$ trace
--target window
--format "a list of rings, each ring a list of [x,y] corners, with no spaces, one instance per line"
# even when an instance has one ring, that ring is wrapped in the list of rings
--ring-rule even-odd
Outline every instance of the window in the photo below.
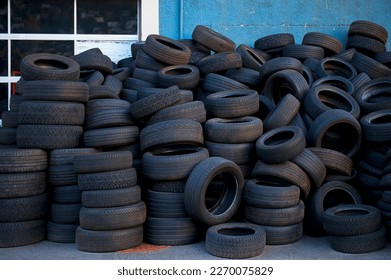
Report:
[[[153,33],[158,33],[158,0],[114,0],[106,1],[84,0],[0,0],[0,101],[8,98],[13,93],[12,84],[19,80],[20,76],[19,66],[22,57],[31,53],[44,52],[55,53],[70,56],[94,47],[98,47],[115,62],[127,57],[131,56],[130,45],[139,40],[144,40],[147,35]]]

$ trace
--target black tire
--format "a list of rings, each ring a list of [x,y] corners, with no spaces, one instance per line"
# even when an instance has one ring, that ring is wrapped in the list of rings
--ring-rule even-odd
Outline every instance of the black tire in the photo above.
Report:
[[[356,100],[352,96],[347,94],[345,91],[331,85],[323,84],[324,85],[313,86],[307,94],[305,99],[304,106],[307,112],[311,118],[315,119],[321,114],[327,111],[335,109],[340,109],[346,111],[352,115],[357,120],[360,116],[360,107]]]
[[[261,119],[254,117],[250,116],[246,116],[241,118],[228,119],[214,118],[207,120],[204,126],[205,139],[213,142],[222,143],[247,143],[255,141],[263,134],[263,123]]]
[[[7,174],[0,174],[0,179],[1,183],[0,188],[0,199],[8,198],[12,198],[32,196],[37,195],[43,193],[46,189],[47,185],[46,180],[46,172],[39,171],[37,172],[11,173]]]
[[[361,145],[362,131],[360,123],[349,113],[340,109],[333,109],[335,110],[330,110],[323,113],[316,118],[310,128],[308,139],[309,145],[316,147],[331,148],[347,155],[348,157],[353,158],[357,153]],[[325,140],[327,131],[333,133],[341,137],[341,140],[328,143]]]
[[[179,180],[177,181],[157,181],[153,182],[151,186],[150,185],[150,190],[158,192],[166,192],[179,193],[183,193],[185,188],[186,182],[186,180]]]
[[[236,53],[237,52],[241,55],[242,59],[242,66],[247,68],[252,69],[259,71],[260,69],[264,64],[267,60],[261,55],[259,50],[254,49],[244,44],[240,44],[236,49]]]
[[[203,101],[193,101],[185,103],[171,106],[167,108],[161,110],[153,115],[148,121],[147,125],[149,125],[168,120],[187,119],[195,121],[200,123],[204,123],[207,119],[206,114],[206,110]]]
[[[70,186],[60,186],[54,187],[52,188],[52,192],[51,199],[53,203],[60,204],[80,204],[81,202],[81,192],[79,189],[78,185],[72,185]]]
[[[350,236],[336,236],[338,235],[329,236],[329,240],[332,248],[337,251],[345,253],[353,254],[357,254],[368,253],[380,250],[387,246],[386,230],[384,226],[381,226],[379,230],[369,233],[360,235]]]
[[[74,204],[62,204],[52,203],[51,205],[51,209],[50,220],[56,223],[65,224],[79,224],[79,213],[82,206],[80,203]]]
[[[326,177],[327,171],[326,167],[322,160],[314,153],[309,149],[305,148],[303,151],[293,158],[292,157],[291,161],[296,164],[304,170],[309,177],[311,181],[316,188],[320,187]]]
[[[105,76],[105,79],[102,85],[107,87],[113,91],[118,97],[121,92],[123,87],[123,82],[117,78],[112,75],[109,75]],[[127,78],[123,79],[126,80],[126,79]]]
[[[214,73],[223,71],[234,68],[238,68],[242,67],[242,59],[239,53],[233,52],[223,52],[221,53],[216,53],[206,57],[198,61],[196,65],[199,69],[201,73],[205,75],[209,73]]]
[[[205,248],[206,252],[214,256],[232,259],[239,259],[255,257],[263,253],[266,243],[266,232],[262,227],[254,224],[246,223],[226,223],[218,225],[212,226],[207,230],[205,241]]]
[[[296,224],[287,226],[262,226],[266,232],[266,245],[284,245],[294,243],[298,241],[302,238],[303,234],[303,225],[301,222]]]
[[[95,86],[90,86],[89,95],[89,100],[102,99],[119,99],[119,94],[117,94],[114,90],[109,87],[105,85],[97,85]]]
[[[386,51],[386,45],[383,43],[375,39],[365,36],[358,35],[354,35],[349,37],[348,40],[346,44],[346,48],[348,49],[353,48],[357,51],[370,57],[373,57]]]
[[[169,66],[162,69],[157,73],[157,84],[164,88],[169,87],[175,85],[182,89],[192,89],[196,88],[199,82],[200,78],[200,73],[197,67],[190,65],[172,65],[174,66]]]
[[[312,85],[310,91],[311,91],[313,86],[314,87],[321,85],[328,85],[339,88],[345,92],[349,95],[354,96],[355,90],[359,88],[353,84],[354,79],[351,81],[346,78],[339,76],[330,75],[316,80]]]
[[[225,72],[225,76],[229,78],[237,81],[250,87],[257,87],[258,85],[260,76],[259,75],[259,71],[254,70],[252,69],[246,68],[241,68],[235,69],[237,68],[230,69]]]
[[[324,58],[324,50],[322,47],[311,45],[302,45],[297,44],[293,45],[285,45],[282,50],[282,56],[285,57],[292,57],[300,60],[303,61],[307,58],[311,58],[320,59]]]
[[[48,171],[48,182],[53,186],[60,186],[77,185],[78,180],[78,176],[74,169],[73,165],[71,164],[67,164],[69,165],[63,165],[49,166]]]
[[[388,31],[382,26],[373,22],[364,20],[356,20],[351,23],[348,30],[348,36],[360,35],[369,37],[380,41],[384,44],[385,44],[388,38]]]
[[[245,218],[250,221],[256,224],[270,226],[286,226],[296,224],[302,222],[304,217],[304,209],[305,207],[303,201],[300,201],[299,203],[293,206],[282,208],[264,208],[256,207],[249,205],[245,205]]]
[[[132,119],[130,115],[130,109],[105,109],[97,112],[97,110],[90,112],[86,115],[85,128],[87,130],[103,128],[108,127],[125,126],[134,125],[134,121]]]
[[[39,219],[47,217],[49,197],[47,193],[42,193],[37,195],[24,197],[10,198],[4,199],[0,199],[0,223],[9,223],[25,221]]]
[[[362,72],[358,74],[352,81],[354,88],[356,91],[363,85],[368,82],[372,80],[371,79],[365,72]],[[353,94],[352,94],[353,96],[355,95]]]
[[[217,53],[221,52],[234,51],[237,45],[232,40],[221,34],[205,26],[197,25],[193,30],[192,35],[192,39],[198,43]]]
[[[30,81],[26,81],[20,84],[19,89],[20,92],[23,96],[24,100],[55,101],[61,101],[76,102],[87,103],[89,96],[89,87],[87,83],[78,81],[56,80],[34,80]]]
[[[97,253],[112,252],[123,250],[135,247],[141,244],[143,239],[143,226],[141,225],[130,228],[118,230],[98,231],[86,230],[79,226],[76,230],[75,238],[77,249],[81,251]]]
[[[208,149],[211,156],[220,157],[230,160],[238,165],[242,165],[252,163],[256,158],[254,151],[255,151],[255,145],[253,142],[245,143],[220,143],[205,141],[205,147]]]
[[[389,77],[391,74],[391,70],[390,68],[371,58],[359,52],[356,52],[352,58],[351,64],[355,67],[358,73],[365,72],[372,79],[384,77]]]
[[[163,68],[169,65],[166,64],[155,59],[149,55],[144,52],[143,49],[140,49],[137,53],[137,55],[135,61],[135,66],[141,68],[154,71],[158,71]]]
[[[93,86],[102,85],[104,81],[105,78],[103,74],[99,71],[93,71],[93,73],[88,75],[89,76],[83,77],[82,81],[86,82],[89,86]]]
[[[86,108],[86,114],[98,112],[105,110],[125,110],[129,109],[131,104],[128,101],[124,100],[114,99],[104,98],[102,99],[97,99],[88,101]]]
[[[65,125],[29,125],[25,124],[18,127],[17,136],[17,144],[19,148],[32,148],[49,149],[72,148],[77,147],[79,144],[83,134],[83,126]]]
[[[176,246],[190,244],[194,243],[199,241],[200,230],[197,224],[190,218],[158,218],[148,217],[146,221],[144,226],[145,230],[144,238],[145,242],[156,245],[169,245]]]
[[[80,75],[80,66],[73,60],[62,55],[46,53],[37,53],[24,56],[21,62],[20,67],[21,75],[25,81],[34,80],[78,80]]]
[[[291,44],[295,44],[295,42],[294,35],[290,33],[277,33],[279,34],[274,34],[265,36],[258,39],[254,42],[254,47],[257,49],[264,51],[269,51],[269,50],[281,48],[286,45]]]
[[[111,75],[113,71],[113,64],[111,60],[108,56],[103,54],[99,48],[92,48],[73,56],[72,58],[80,65],[80,69],[83,70],[98,70],[105,74],[106,75]]]
[[[199,146],[203,145],[204,141],[203,136],[203,130],[201,124],[197,122],[191,120],[181,119],[176,120],[171,120],[159,122],[148,126],[143,129],[140,134],[140,147],[143,152],[163,146],[170,145],[183,144],[187,144]]]
[[[100,231],[103,230],[116,230],[129,228],[134,227],[140,225],[144,223],[146,218],[146,207],[145,202],[141,201],[137,203],[130,205],[114,207],[102,208],[88,208],[83,206],[80,210],[80,225],[83,229]]]
[[[79,225],[77,224],[63,224],[55,223],[51,221],[49,221],[47,225],[47,235],[46,237],[48,241],[58,243],[75,243],[75,238],[76,230]]]
[[[322,47],[325,51],[325,55],[326,57],[340,53],[342,51],[343,47],[342,43],[337,39],[327,34],[319,32],[309,32],[304,35],[302,42],[303,45],[312,45]]]
[[[94,190],[100,190],[121,188],[125,188],[137,185],[137,174],[135,168],[132,168],[121,170],[104,172],[79,174],[78,179],[78,184],[81,191]]]
[[[291,57],[278,57],[269,60],[265,63],[259,71],[259,76],[260,80],[259,83],[264,86],[267,81],[271,75],[277,72],[288,69],[295,70],[301,74],[303,74],[303,65],[298,59]]]
[[[147,117],[149,117],[158,111],[173,105],[181,100],[181,95],[178,86],[173,86],[166,89],[161,89],[156,93],[135,102],[131,104],[130,108],[132,117],[136,119],[141,119]]]
[[[248,89],[240,89],[234,90],[223,91],[211,94],[207,96],[205,105],[208,113],[214,116],[222,118],[229,118],[242,117],[246,116],[251,115],[257,112],[259,108],[258,95],[256,91]]]
[[[329,149],[322,148],[310,147],[311,148],[307,148],[312,152],[318,157],[320,158],[320,159],[326,167],[327,170],[332,173],[333,172],[347,176],[351,176],[352,173],[353,163],[351,159],[345,155],[337,151]]]
[[[291,184],[296,185],[300,188],[301,196],[303,200],[307,198],[309,194],[311,187],[311,183],[309,178],[307,174],[297,165],[290,161],[286,161],[281,163],[273,164],[268,164],[258,161],[255,166],[251,174],[252,177],[259,179],[264,183],[272,184],[277,185],[289,185]]]
[[[74,171],[77,173],[92,173],[97,172],[112,171],[130,168],[133,166],[133,154],[129,151],[123,151],[119,152],[114,151],[110,152],[105,152],[83,155],[79,155],[74,157]]]
[[[0,223],[0,248],[16,247],[28,245],[38,243],[45,239],[46,227],[46,219],[37,219],[39,220],[34,220],[18,222],[14,223]]]
[[[184,193],[179,192],[175,193],[167,192],[160,192],[148,190],[146,197],[146,201],[147,207],[148,217],[163,218],[184,218],[188,217],[188,215],[184,205]]]
[[[136,185],[131,187],[126,188],[114,189],[97,190],[83,191],[81,194],[81,200],[84,207],[93,208],[99,208],[116,207],[130,205],[138,203],[141,201],[141,190],[140,186]]]
[[[155,71],[136,67],[134,70],[133,76],[131,76],[135,79],[142,80],[152,84],[157,84],[158,72],[166,67],[163,68],[158,71]]]
[[[97,148],[108,147],[112,147],[125,146],[137,142],[140,134],[138,126],[132,125],[131,126],[113,127],[103,128],[88,130],[84,131],[84,143],[85,147],[92,147]]]
[[[330,208],[338,205],[345,204],[362,204],[362,200],[360,194],[354,187],[347,183],[340,181],[331,181],[324,184],[318,188],[314,190],[311,197],[308,201],[306,215],[305,219],[306,223],[306,230],[312,235],[324,235],[325,233],[323,226],[323,216],[325,211]]]
[[[174,147],[155,149],[144,153],[142,159],[143,174],[149,179],[158,180],[179,180],[187,178],[194,167],[196,165],[201,161],[209,157],[209,153],[207,149],[201,147],[173,146]]]
[[[147,36],[143,49],[144,52],[152,57],[157,60],[170,65],[174,65],[185,64],[189,63],[190,58],[191,54],[191,50],[185,45],[179,41],[174,40],[164,36],[154,34]]]
[[[0,173],[20,173],[41,171],[45,171],[48,166],[48,159],[47,152],[41,149],[25,149],[13,148],[11,149],[0,149]]]
[[[387,77],[382,78],[374,79],[366,83],[362,87],[358,88],[354,96],[357,101],[362,109],[363,113],[368,113],[385,109],[391,109],[391,99],[385,97],[387,92],[391,89],[391,78]]]
[[[248,89],[248,87],[247,86],[228,77],[219,74],[213,73],[210,73],[206,74],[201,83],[202,89],[209,93],[214,93],[227,90],[242,89]]]
[[[64,165],[73,164],[74,162],[74,157],[78,155],[85,155],[89,154],[98,153],[99,151],[98,149],[92,148],[72,148],[68,149],[57,149],[50,151],[49,161],[50,165]]]
[[[384,110],[375,111],[368,114],[362,117],[360,121],[363,131],[363,138],[368,141],[376,143],[381,142],[386,142],[391,140],[391,133],[388,132],[391,127],[391,122],[388,121],[391,115],[391,109],[382,109]]]
[[[233,216],[239,207],[242,195],[244,183],[242,172],[238,166],[231,161],[217,157],[212,157],[202,161],[195,166],[190,175],[187,181],[185,189],[185,206],[190,216],[209,225],[219,224],[227,221]],[[205,204],[205,198],[209,184],[216,176],[223,176],[224,186],[224,191],[218,202],[208,209]]]
[[[284,126],[282,127],[276,128],[269,131],[262,135],[256,142],[256,151],[259,159],[266,163],[279,163],[290,160],[295,157],[305,149],[306,143],[305,138],[303,132],[299,127],[293,126]]]
[[[272,100],[273,104],[277,104],[282,98],[286,94],[290,93],[294,96],[301,102],[303,101],[309,89],[309,85],[305,79],[300,73],[295,70],[289,69],[276,72],[269,77],[267,81],[264,89],[261,95],[264,95]]]
[[[291,207],[298,204],[300,200],[300,190],[297,186],[293,185],[280,186],[276,186],[264,184],[260,181],[256,179],[249,179],[245,184],[243,197],[245,202],[249,205],[256,207],[263,208],[282,208]]]
[[[369,233],[377,231],[381,225],[381,215],[379,209],[373,206],[361,204],[348,204],[346,205],[340,205],[332,207],[328,209],[324,212],[323,219],[323,226],[326,232],[330,235],[338,235],[349,236],[360,235]]]
[[[280,100],[276,106],[273,111],[268,114],[263,123],[265,131],[269,131],[273,129],[285,126],[288,126],[299,111],[301,105],[298,99],[292,95],[288,93]]]
[[[63,102],[55,101],[57,102],[43,101],[25,101],[21,103],[19,111],[19,124],[40,124],[63,125],[83,125],[85,116],[85,109],[83,104],[74,102]]]

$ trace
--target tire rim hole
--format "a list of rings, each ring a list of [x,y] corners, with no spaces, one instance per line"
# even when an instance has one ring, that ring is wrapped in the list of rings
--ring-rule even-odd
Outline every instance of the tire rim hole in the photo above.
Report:
[[[278,145],[286,142],[294,137],[295,133],[292,131],[282,131],[280,132],[275,134],[265,140],[264,144],[267,145]]]
[[[351,194],[341,189],[335,189],[330,191],[325,195],[323,203],[323,209],[326,210],[332,207],[337,206],[343,204],[355,204],[356,202]]]
[[[338,216],[358,216],[367,215],[370,213],[366,210],[362,209],[349,209],[345,210],[341,210],[336,212],[335,215]]]
[[[218,230],[218,233],[223,235],[234,236],[246,236],[255,234],[255,230],[250,228],[224,228],[226,229],[222,229]]]
[[[177,50],[181,50],[182,51],[183,49],[176,45],[166,40],[161,39],[157,39],[155,40],[162,44],[169,47]]]
[[[171,76],[184,75],[190,74],[192,71],[193,73],[192,69],[188,68],[175,68],[177,69],[172,69],[165,72],[164,74],[167,75]]]
[[[39,67],[46,69],[54,69],[64,70],[69,68],[68,65],[63,63],[59,61],[53,60],[49,60],[42,59],[35,61],[35,63],[34,64]]]
[[[391,115],[389,114],[385,114],[371,120],[370,122],[373,124],[386,124],[391,123]]]

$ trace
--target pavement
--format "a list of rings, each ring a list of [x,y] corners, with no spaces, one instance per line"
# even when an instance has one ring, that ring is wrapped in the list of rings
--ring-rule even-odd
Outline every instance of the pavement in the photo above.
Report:
[[[143,244],[138,247],[123,251],[108,253],[91,253],[79,251],[74,243],[68,244],[54,243],[45,240],[39,243],[25,246],[9,248],[0,248],[0,260],[217,260],[218,258],[208,254],[205,250],[205,244],[203,241],[198,243],[181,246],[152,246],[147,244]],[[384,249],[374,252],[362,254],[347,254],[336,251],[332,249],[326,237],[313,237],[304,235],[300,241],[291,244],[283,245],[266,245],[262,254],[252,259],[267,260],[391,260],[391,242]]]

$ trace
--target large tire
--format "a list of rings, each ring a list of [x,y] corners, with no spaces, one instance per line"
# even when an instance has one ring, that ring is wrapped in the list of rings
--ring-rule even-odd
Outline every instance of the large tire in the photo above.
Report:
[[[42,241],[45,239],[46,227],[46,219],[37,219],[39,220],[34,220],[18,222],[14,223],[0,223],[0,248],[14,247],[28,245],[37,243]]]
[[[283,126],[269,131],[264,134],[257,140],[256,145],[256,151],[259,159],[266,163],[279,163],[290,160],[295,157],[303,151],[306,145],[305,138],[303,132],[299,127],[293,126]]]
[[[216,225],[209,228],[206,234],[205,245],[205,250],[210,254],[222,258],[239,259],[255,257],[263,253],[266,243],[266,232],[262,227],[254,224],[246,223],[226,223],[224,224]]]
[[[214,225],[228,221],[235,213],[238,209],[240,204],[244,183],[243,175],[239,167],[231,161],[217,157],[212,157],[202,161],[195,166],[190,175],[187,181],[185,189],[185,206],[190,216],[209,225]],[[218,176],[223,176],[225,190],[218,202],[208,209],[205,204],[205,195],[211,181]]]
[[[56,54],[44,53],[36,53],[34,54],[26,55],[22,60],[20,66],[21,74],[24,80],[28,81],[31,80],[78,80],[80,75],[80,66],[73,60],[64,56]]]
[[[103,54],[99,48],[92,48],[78,54],[72,57],[80,66],[81,71],[82,70],[98,70],[102,72],[106,75],[111,75],[113,71],[113,64],[111,60],[108,56]]]
[[[297,186],[293,185],[280,186],[276,186],[264,184],[256,179],[249,179],[245,184],[243,197],[245,202],[249,205],[256,207],[265,208],[282,208],[291,207],[298,204],[300,200],[300,190]]]
[[[294,118],[298,113],[301,106],[299,100],[292,95],[288,93],[280,100],[276,106],[265,119],[263,123],[265,131],[270,131],[270,130],[284,126],[288,126]]]
[[[121,188],[125,188],[137,185],[137,174],[135,168],[126,169],[113,171],[104,172],[79,174],[78,179],[78,184],[81,191],[92,190],[100,190]]]
[[[327,170],[325,165],[319,157],[310,150],[308,149],[304,149],[303,151],[293,158],[292,157],[291,161],[296,164],[300,167],[305,171],[316,188],[320,187],[320,186],[323,182],[324,181],[326,176]]]
[[[0,173],[20,173],[41,171],[45,171],[48,166],[48,159],[47,152],[41,149],[25,149],[13,148],[11,149],[0,149]]]
[[[171,120],[159,122],[148,126],[143,129],[140,134],[140,147],[143,152],[163,146],[169,145],[186,144],[200,146],[204,144],[203,130],[201,124],[195,121],[191,120],[181,119],[176,120]]]
[[[99,231],[104,230],[116,230],[129,228],[134,227],[140,225],[144,223],[146,218],[146,206],[144,202],[141,201],[137,203],[130,205],[114,207],[102,208],[92,208],[82,207],[80,210],[80,226],[85,229],[90,230],[95,230]]]
[[[11,198],[31,196],[37,195],[43,193],[46,189],[47,185],[46,178],[46,172],[42,171],[36,172],[12,173],[0,174],[0,179],[1,183],[0,188],[0,199],[7,198]]]
[[[157,149],[144,153],[142,159],[143,173],[147,178],[155,180],[177,180],[186,179],[189,175],[194,167],[201,161],[209,157],[209,153],[207,149],[200,147],[184,147],[180,146],[176,147],[175,146],[170,148],[163,148]]]
[[[301,222],[299,223],[287,226],[263,226],[266,232],[266,244],[269,245],[281,245],[290,244],[298,241],[302,238],[303,234],[303,225]]]
[[[205,26],[197,25],[194,29],[192,33],[192,39],[197,42],[203,46],[207,47],[207,48],[216,52],[221,52],[234,51],[236,46],[234,42],[225,36]]]
[[[85,116],[85,109],[83,104],[74,102],[62,102],[58,101],[54,102],[46,101],[25,101],[20,104],[19,111],[19,124],[35,124],[58,125],[83,125]]]
[[[9,223],[25,221],[39,219],[47,217],[49,197],[47,192],[42,194],[31,196],[14,198],[0,199],[0,223]]]
[[[78,146],[82,137],[83,133],[83,126],[65,125],[29,125],[25,124],[18,127],[17,136],[17,143],[18,147],[23,148],[57,149],[64,148],[74,148]]]
[[[132,125],[131,126],[113,127],[94,129],[90,130],[86,130],[84,134],[84,145],[87,147],[101,148],[104,147],[112,147],[123,146],[131,144],[137,142],[140,134],[138,126]]]
[[[225,158],[239,165],[242,165],[252,163],[256,158],[254,151],[255,151],[255,144],[251,142],[249,143],[233,143],[235,144],[227,143],[218,143],[207,141],[205,141],[205,147],[208,149],[211,156],[220,157]]]
[[[141,201],[141,190],[140,186],[136,185],[131,187],[125,188],[113,189],[97,190],[83,191],[81,194],[81,200],[84,207],[93,208],[99,208],[116,207],[130,205],[138,203]]]
[[[79,155],[74,157],[74,171],[78,173],[92,173],[97,172],[112,171],[130,168],[133,166],[133,154],[129,151],[124,151],[118,152],[112,151],[114,152],[104,152],[92,154],[83,155]]]
[[[373,206],[360,204],[348,204],[346,205],[340,205],[332,207],[328,209],[324,212],[323,219],[323,226],[326,232],[330,235],[340,235],[349,236],[366,234],[368,233],[377,231],[381,225],[381,215],[379,209]]]
[[[47,225],[47,240],[51,242],[60,243],[75,243],[75,238],[76,230],[79,225],[77,224],[63,224],[55,223],[51,221],[49,221]]]
[[[135,247],[141,244],[143,239],[143,226],[139,225],[134,227],[125,229],[117,230],[100,231],[86,230],[79,226],[76,230],[76,234],[75,239],[78,250],[88,252],[100,253],[109,252],[113,252],[127,249]]]

